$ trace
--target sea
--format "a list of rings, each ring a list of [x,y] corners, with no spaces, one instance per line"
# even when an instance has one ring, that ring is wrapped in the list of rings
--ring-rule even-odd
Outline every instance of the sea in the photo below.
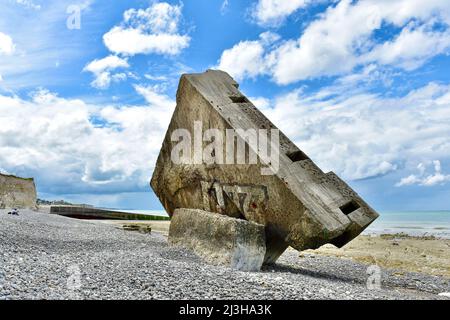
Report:
[[[434,236],[438,238],[443,238],[450,239],[450,211],[388,211],[384,212],[379,212],[380,217],[371,224],[363,233],[368,235],[391,234],[404,233],[413,236]],[[145,214],[163,216],[167,216],[166,212],[162,210],[119,210],[124,212]]]
[[[450,211],[393,211],[391,212],[379,212],[380,217],[371,224],[364,232],[366,234],[389,234],[404,233],[413,236],[434,236],[440,238],[450,239]]]

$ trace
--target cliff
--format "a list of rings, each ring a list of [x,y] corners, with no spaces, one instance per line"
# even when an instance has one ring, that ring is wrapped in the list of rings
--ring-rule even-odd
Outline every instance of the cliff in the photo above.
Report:
[[[36,208],[36,198],[37,200],[35,183],[33,178],[22,178],[10,175],[6,175],[0,174],[0,208],[9,208],[13,207],[22,208]]]

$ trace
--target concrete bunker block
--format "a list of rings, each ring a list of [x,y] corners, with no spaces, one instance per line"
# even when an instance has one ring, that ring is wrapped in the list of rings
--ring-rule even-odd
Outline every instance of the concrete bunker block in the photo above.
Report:
[[[327,243],[342,247],[358,235],[379,216],[357,193],[333,172],[324,172],[298,147],[255,107],[251,101],[240,91],[237,82],[226,73],[218,70],[211,70],[198,74],[186,74],[181,77],[177,93],[177,104],[162,145],[151,181],[151,186],[170,217],[177,208],[198,209],[247,220],[265,226],[266,252],[265,263],[273,263],[290,246],[297,250],[315,249]],[[185,161],[173,161],[172,155],[186,154]],[[190,147],[181,153],[179,147],[186,143]],[[212,132],[219,137],[211,143]],[[250,161],[250,156],[257,154],[256,161]],[[238,152],[239,144],[244,146],[243,152]],[[238,153],[244,158],[249,160],[239,161]],[[229,136],[233,143],[226,143]],[[213,156],[217,161],[210,161]]]
[[[251,222],[197,209],[182,209],[175,210],[171,220],[169,235],[169,244],[184,247],[193,251],[204,260],[209,263],[215,265],[223,265],[235,269],[243,271],[259,271],[263,263],[266,251],[264,226]]]

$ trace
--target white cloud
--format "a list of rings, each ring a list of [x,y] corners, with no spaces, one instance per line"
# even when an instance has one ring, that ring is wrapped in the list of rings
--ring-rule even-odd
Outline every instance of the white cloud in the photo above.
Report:
[[[441,162],[438,160],[433,160],[434,173],[430,174],[426,174],[425,171],[426,166],[422,163],[419,164],[417,168],[419,170],[419,174],[415,175],[413,174],[401,179],[396,185],[398,187],[411,185],[432,186],[438,185],[442,185],[450,181],[450,174],[443,174],[441,171]]]
[[[116,56],[112,55],[109,56],[102,59],[97,59],[89,63],[84,69],[85,71],[89,71],[95,74],[101,73],[102,72],[106,70],[112,70],[118,68],[128,68],[129,66],[128,62],[125,60]]]
[[[112,74],[112,71],[118,68],[128,68],[129,66],[128,62],[124,59],[118,57],[114,55],[111,55],[102,59],[97,59],[91,62],[84,67],[83,71],[87,71],[94,74],[96,78],[91,84],[94,87],[101,89],[105,89],[109,87],[111,82],[114,81],[118,82],[126,79],[126,74],[122,73]]]
[[[439,158],[450,162],[450,103],[449,87],[432,83],[399,98],[386,98],[373,94],[355,91],[348,87],[339,86],[325,88],[311,94],[306,94],[300,89],[281,96],[273,101],[272,107],[263,107],[262,111],[305,152],[325,170],[332,170],[349,180],[362,179],[384,175],[397,170],[406,170],[417,163]],[[428,183],[435,181],[431,178]]]
[[[242,41],[240,42],[230,49],[224,51],[216,68],[227,71],[231,75],[237,80],[240,80],[244,78],[252,78],[267,73],[268,64],[269,62],[264,55],[267,47],[277,41],[279,37],[276,33],[266,32],[260,35],[260,39],[255,41]]]
[[[111,74],[108,72],[103,72],[95,76],[97,77],[95,79],[95,80],[91,82],[91,86],[95,88],[102,89],[106,89],[110,86],[112,78],[111,79]]]
[[[418,28],[407,26],[401,32],[394,40],[388,41],[377,46],[361,59],[368,61],[374,61],[384,65],[395,65],[406,70],[413,70],[421,66],[432,57],[445,52],[450,46],[450,33],[448,30],[444,32],[436,32],[431,30],[427,30],[426,26],[422,26]]]
[[[417,0],[399,0],[395,1],[383,0],[369,0],[361,1],[341,0],[321,14],[306,27],[298,39],[288,39],[273,47],[264,47],[259,40],[242,42],[230,49],[224,51],[221,60],[227,58],[226,63],[220,64],[232,73],[242,69],[243,59],[234,58],[241,55],[254,58],[248,72],[236,72],[242,76],[252,77],[269,74],[276,83],[284,85],[302,80],[326,76],[344,75],[352,72],[357,67],[372,64],[389,66],[409,71],[418,68],[434,56],[450,51],[450,3],[446,0],[423,1]],[[399,34],[386,38],[377,37],[376,32],[383,24],[400,29]],[[275,7],[275,3],[284,3],[280,8],[295,7],[290,1],[260,1],[257,6]],[[263,10],[269,18],[272,12],[276,17],[277,9]],[[438,21],[442,28],[435,28]]]
[[[41,8],[41,6],[37,4],[30,0],[15,0],[16,3],[35,10],[40,10]]]
[[[161,95],[158,91],[158,87],[156,86],[150,86],[134,85],[134,87],[136,91],[137,92],[144,97],[147,102],[151,105],[155,105],[168,109],[170,109],[174,104],[173,100],[168,97],[169,96]]]
[[[321,18],[312,22],[305,30],[302,36],[297,40],[288,41],[272,52],[276,61],[272,69],[274,79],[277,83],[286,84],[300,80],[318,76],[341,74],[351,71],[356,65],[355,51],[360,50],[366,45],[373,30],[379,28],[381,21],[378,16],[373,14],[374,10],[371,6],[352,5],[349,1],[343,0],[335,7],[328,8]]]
[[[258,24],[263,25],[279,25],[285,18],[293,13],[299,9],[304,7],[312,1],[306,0],[288,0],[290,1],[282,0],[258,0],[257,4],[252,8],[253,12],[252,15],[255,19]]]
[[[220,10],[220,11],[222,15],[226,14],[226,13],[228,10],[229,5],[229,1],[228,0],[224,0],[222,3]]]
[[[350,1],[342,0],[334,7],[328,9],[321,18],[311,23],[298,40],[288,41],[273,52],[276,61],[272,70],[275,81],[281,84],[285,84],[314,77],[344,74],[353,70],[356,66],[367,63],[377,63],[393,65],[410,71],[420,66],[428,59],[447,50],[450,44],[450,32],[426,30],[424,25],[414,26],[410,21],[414,19],[422,19],[423,24],[435,19],[435,13],[442,9],[441,14],[442,18],[446,20],[450,5],[449,1],[431,1],[426,6],[416,1],[404,0],[394,1],[359,1],[354,4]],[[383,22],[403,28],[399,36],[374,47],[373,35]]]
[[[144,77],[149,80],[154,81],[167,81],[168,79],[168,77],[164,75],[157,75],[145,74]]]
[[[15,46],[11,37],[8,35],[4,33],[0,32],[0,55],[4,54],[5,55],[11,55],[15,50]]]
[[[269,99],[262,97],[249,97],[250,101],[260,110],[267,109],[271,106],[271,102]]]
[[[9,56],[13,54],[15,50],[15,45],[11,37],[8,35],[4,33],[0,32],[0,56],[5,55]],[[3,82],[3,77],[0,73],[0,82]]]
[[[109,50],[115,53],[119,53],[127,55],[146,54],[152,53],[174,55],[179,54],[183,48],[188,47],[190,39],[188,36],[175,34],[147,34],[137,29],[124,29],[120,27],[115,27],[104,35],[104,41]]]
[[[13,173],[35,176],[41,192],[58,193],[132,192],[138,190],[147,190],[152,168],[155,162],[175,105],[174,101],[163,95],[151,92],[151,88],[146,88],[147,95],[152,97],[151,102],[143,106],[132,106],[124,107],[91,105],[77,99],[63,99],[47,91],[40,91],[34,94],[31,100],[25,100],[15,96],[0,96],[0,168]],[[34,116],[30,122],[30,114]]]
[[[154,53],[161,54],[174,55],[178,54],[185,48],[189,46],[190,36],[179,33],[179,27],[181,16],[182,5],[171,5],[162,1],[161,3],[153,3],[148,9],[130,9],[125,11],[123,21],[120,26],[115,26],[103,36],[103,41],[110,51],[126,55],[147,54]]]
[[[258,41],[241,41],[232,48],[224,51],[221,57],[217,68],[226,71],[232,75],[236,80],[240,80],[244,78],[253,78],[262,74],[265,72],[264,49],[263,45]]]

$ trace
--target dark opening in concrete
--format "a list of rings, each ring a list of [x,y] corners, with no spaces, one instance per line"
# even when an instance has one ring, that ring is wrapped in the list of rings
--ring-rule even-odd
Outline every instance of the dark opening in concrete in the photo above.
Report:
[[[246,96],[240,95],[238,96],[229,96],[229,97],[232,101],[234,103],[246,103],[250,101],[245,97]]]
[[[292,152],[285,154],[289,157],[291,161],[295,162],[309,159],[309,158],[305,153],[300,150]]]
[[[353,200],[348,203],[340,207],[340,210],[346,215],[348,215],[353,212],[360,208],[360,206]]]

